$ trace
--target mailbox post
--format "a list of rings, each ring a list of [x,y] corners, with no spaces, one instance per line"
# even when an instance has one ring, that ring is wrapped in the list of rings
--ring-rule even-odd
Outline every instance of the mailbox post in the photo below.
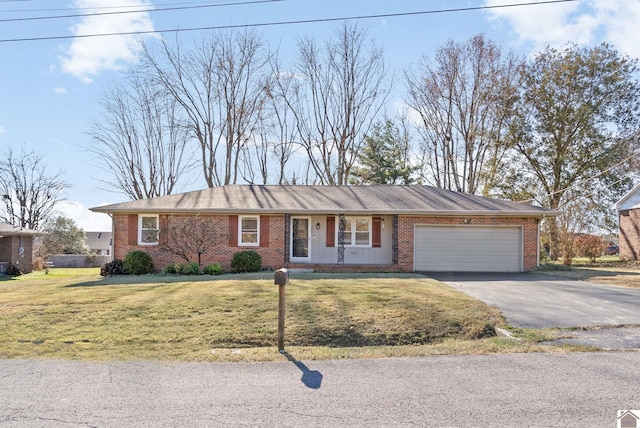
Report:
[[[286,268],[281,268],[276,271],[274,275],[274,284],[279,286],[279,297],[278,320],[278,351],[282,353],[284,350],[284,337],[285,315],[285,286],[288,282],[288,272]]]

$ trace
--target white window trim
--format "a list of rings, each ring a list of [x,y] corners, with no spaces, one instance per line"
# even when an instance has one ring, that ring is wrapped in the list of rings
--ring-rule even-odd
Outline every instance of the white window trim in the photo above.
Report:
[[[352,244],[345,244],[345,247],[366,248],[372,248],[372,231],[373,217],[361,216],[345,216],[345,222],[351,222],[352,229],[351,232],[351,240]],[[368,219],[368,231],[369,237],[368,244],[364,245],[364,244],[361,245],[355,244],[356,240],[355,232],[355,221],[359,219]],[[339,217],[336,217],[336,222],[335,220],[336,227],[335,242],[337,247],[339,241],[338,237],[339,231]]]
[[[260,215],[242,215],[238,217],[238,246],[247,247],[260,247]],[[243,238],[242,229],[242,223],[244,218],[255,218],[257,222],[257,232],[256,243],[246,243],[242,242],[242,236]]]
[[[138,214],[138,245],[148,246],[159,245],[160,236],[159,236],[161,232],[160,228],[159,219],[159,215],[155,214]],[[142,239],[143,228],[142,227],[142,221],[143,217],[156,217],[156,222],[158,233],[158,237],[156,242],[143,242]]]

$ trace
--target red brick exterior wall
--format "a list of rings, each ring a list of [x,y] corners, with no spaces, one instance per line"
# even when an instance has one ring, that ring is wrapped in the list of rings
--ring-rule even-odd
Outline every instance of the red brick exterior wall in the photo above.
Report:
[[[229,215],[199,216],[210,223],[212,229],[219,231],[215,245],[203,254],[201,262],[203,266],[213,263],[220,263],[227,272],[231,269],[230,265],[233,254],[242,250],[249,249],[258,252],[262,258],[263,267],[275,270],[285,265],[285,215],[268,215],[269,226],[268,245],[257,247],[241,247],[229,245]],[[163,245],[136,245],[129,243],[128,234],[129,215],[116,213],[113,217],[114,245],[114,258],[123,259],[129,251],[140,250],[148,252],[153,258],[156,269],[160,270],[172,263],[184,263],[185,260],[167,250]],[[414,228],[415,224],[454,225],[464,224],[464,218],[440,217],[398,216],[398,269],[409,272],[413,270],[413,256]],[[526,272],[538,266],[538,220],[530,218],[497,218],[469,217],[475,225],[514,225],[523,227],[524,237],[524,248],[523,267]],[[167,232],[164,228],[170,231],[176,223],[176,216],[170,215],[164,220],[160,219],[160,239],[161,243],[166,239],[162,234]],[[197,261],[196,255],[192,261]]]
[[[400,216],[398,220],[398,267],[404,271],[412,271],[414,262],[413,258],[414,250],[414,231],[415,225],[463,225],[465,218],[470,219],[474,225],[513,225],[522,226],[524,234],[524,247],[523,268],[525,272],[538,266],[538,220],[531,218],[496,218],[474,217],[457,218],[453,217],[438,217]]]
[[[19,250],[21,237],[17,236],[8,236],[0,238],[0,262],[9,262],[9,267],[14,266],[18,267],[23,273],[28,273],[32,271],[33,267],[33,236],[22,236],[22,243],[24,251],[21,257]]]
[[[123,260],[128,252],[135,250],[141,250],[149,253],[152,257],[156,269],[161,270],[168,265],[174,263],[186,263],[185,259],[167,249],[165,244],[170,240],[166,234],[175,230],[178,223],[184,224],[180,219],[190,218],[205,222],[210,224],[211,229],[215,231],[215,243],[202,254],[201,259],[202,267],[214,263],[221,264],[225,271],[231,271],[231,259],[236,252],[244,250],[253,250],[261,255],[263,268],[278,269],[284,265],[284,238],[285,234],[284,225],[284,215],[268,215],[268,242],[266,246],[255,247],[251,246],[229,246],[230,216],[224,215],[189,217],[170,215],[166,216],[160,215],[159,245],[137,245],[129,242],[129,214],[113,214],[113,221],[114,257]],[[197,254],[191,253],[191,261],[197,261]]]
[[[619,235],[619,255],[621,259],[630,260],[636,260],[640,259],[640,209],[634,209],[630,210],[619,211],[619,226],[620,230]]]

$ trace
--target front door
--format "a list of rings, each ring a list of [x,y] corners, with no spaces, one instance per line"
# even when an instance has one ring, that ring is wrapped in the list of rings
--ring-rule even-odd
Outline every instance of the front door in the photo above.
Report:
[[[308,261],[310,257],[310,240],[311,236],[310,231],[310,218],[301,218],[293,217],[291,220],[291,261]]]

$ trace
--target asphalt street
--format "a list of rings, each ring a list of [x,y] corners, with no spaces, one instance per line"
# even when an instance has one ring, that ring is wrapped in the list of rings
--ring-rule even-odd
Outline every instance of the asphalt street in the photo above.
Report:
[[[556,342],[585,345],[609,349],[629,349],[640,348],[640,289],[632,289],[572,280],[559,279],[547,276],[530,274],[438,273],[430,276],[490,305],[499,308],[511,326],[526,328],[581,328],[564,332],[565,338]]]
[[[245,363],[227,364],[134,362],[130,363],[91,363],[42,360],[0,360],[0,426],[4,428],[41,427],[250,427],[261,426],[286,427],[461,427],[559,427],[563,426],[616,427],[617,410],[630,410],[640,408],[640,351],[561,354],[526,354],[375,359],[295,362],[295,356],[276,363]]]

